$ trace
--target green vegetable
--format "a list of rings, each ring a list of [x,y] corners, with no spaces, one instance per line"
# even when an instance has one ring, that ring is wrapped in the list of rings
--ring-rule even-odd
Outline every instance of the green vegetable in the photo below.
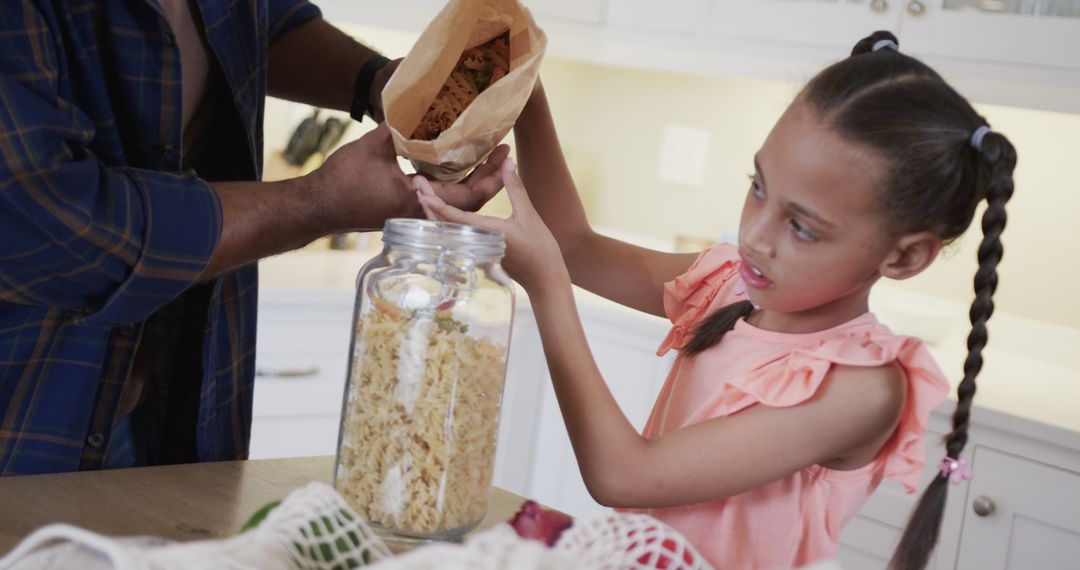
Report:
[[[271,511],[280,505],[281,501],[277,500],[269,503],[265,505],[255,512],[241,528],[240,532],[243,533],[256,527],[261,524]]]
[[[292,543],[297,552],[306,558],[321,564],[331,562],[334,558],[335,551],[343,555],[343,564],[332,566],[333,570],[345,570],[362,566],[370,563],[371,554],[366,548],[356,552],[361,546],[361,540],[355,532],[349,530],[344,537],[337,538],[333,545],[326,543],[311,544],[306,548],[299,543]],[[328,517],[324,516],[310,522],[299,530],[304,537],[317,539],[330,535],[336,524]],[[274,501],[265,505],[257,511],[252,516],[241,528],[242,533],[257,527],[263,522],[270,512],[280,505],[281,501]],[[341,517],[350,522],[356,519],[349,511],[342,509],[340,513]]]

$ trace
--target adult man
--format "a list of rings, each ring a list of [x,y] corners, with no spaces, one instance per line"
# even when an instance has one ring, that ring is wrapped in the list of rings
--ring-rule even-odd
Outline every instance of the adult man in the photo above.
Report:
[[[245,458],[247,451],[253,390],[257,259],[300,246],[320,236],[352,228],[378,228],[387,217],[422,215],[406,176],[399,170],[385,126],[335,152],[320,169],[302,178],[261,184],[263,102],[265,93],[381,118],[378,94],[394,66],[323,21],[317,8],[303,0],[3,0],[0,24],[0,474],[35,473],[120,466]],[[465,184],[443,188],[447,199],[474,209],[500,188],[495,169],[484,166]]]

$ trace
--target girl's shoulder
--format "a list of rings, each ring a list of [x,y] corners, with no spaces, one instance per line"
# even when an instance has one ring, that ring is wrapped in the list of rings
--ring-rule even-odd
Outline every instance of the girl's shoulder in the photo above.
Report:
[[[755,404],[779,407],[795,406],[808,401],[821,393],[831,380],[842,377],[846,386],[857,399],[876,394],[890,401],[897,376],[906,393],[891,449],[881,458],[885,476],[901,483],[912,493],[917,487],[921,468],[925,464],[923,438],[930,412],[948,397],[949,385],[947,379],[922,341],[918,338],[894,334],[869,312],[811,341],[793,343],[783,355],[738,378],[729,379],[724,388],[728,415]]]

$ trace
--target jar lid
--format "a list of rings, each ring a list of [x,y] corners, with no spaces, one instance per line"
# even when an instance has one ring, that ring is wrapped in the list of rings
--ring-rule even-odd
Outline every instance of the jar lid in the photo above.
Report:
[[[475,256],[486,258],[499,258],[503,256],[505,249],[504,235],[499,232],[468,225],[449,222],[407,218],[394,218],[386,221],[383,230],[383,242],[392,246],[405,246],[433,251]]]

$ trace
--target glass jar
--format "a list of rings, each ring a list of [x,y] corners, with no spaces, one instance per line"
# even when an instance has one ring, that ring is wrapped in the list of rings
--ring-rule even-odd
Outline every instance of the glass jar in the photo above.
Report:
[[[494,456],[514,306],[514,288],[499,263],[505,248],[502,234],[464,225],[413,219],[390,219],[383,229],[384,250],[362,268],[358,277],[350,365],[345,391],[335,474],[335,488],[382,536],[394,539],[455,540],[476,526],[485,516],[491,491]]]

